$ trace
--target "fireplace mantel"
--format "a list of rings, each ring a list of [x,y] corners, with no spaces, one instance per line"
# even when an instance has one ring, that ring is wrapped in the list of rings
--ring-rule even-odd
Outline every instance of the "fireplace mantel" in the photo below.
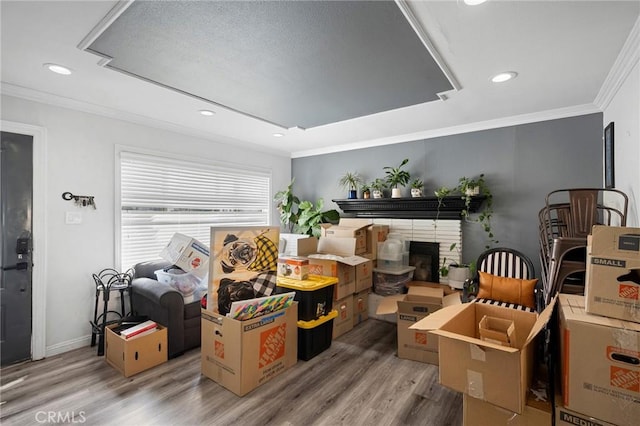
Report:
[[[444,197],[438,213],[438,198],[434,196],[428,197],[404,198],[358,199],[333,199],[343,212],[345,217],[370,218],[426,219],[460,219],[462,211],[465,207],[465,200],[460,196],[450,196]],[[473,196],[469,208],[470,213],[476,212],[485,200],[487,196]]]

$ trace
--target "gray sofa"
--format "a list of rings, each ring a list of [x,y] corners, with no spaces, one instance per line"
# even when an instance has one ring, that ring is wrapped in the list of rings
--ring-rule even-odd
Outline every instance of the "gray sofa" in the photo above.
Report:
[[[133,306],[137,314],[146,316],[150,319],[166,327],[168,331],[168,357],[173,358],[180,355],[186,351],[201,346],[201,309],[199,300],[185,304],[182,294],[167,284],[158,283],[154,271],[170,266],[170,263],[163,260],[158,260],[139,263],[134,268],[134,277],[132,283]]]

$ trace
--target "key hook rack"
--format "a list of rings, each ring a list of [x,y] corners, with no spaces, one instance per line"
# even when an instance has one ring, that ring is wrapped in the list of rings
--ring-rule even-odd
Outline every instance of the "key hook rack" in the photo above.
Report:
[[[76,206],[83,207],[93,207],[93,209],[96,209],[96,205],[94,200],[94,196],[90,196],[74,195],[70,192],[65,192],[62,194],[62,198],[67,201],[74,200]]]

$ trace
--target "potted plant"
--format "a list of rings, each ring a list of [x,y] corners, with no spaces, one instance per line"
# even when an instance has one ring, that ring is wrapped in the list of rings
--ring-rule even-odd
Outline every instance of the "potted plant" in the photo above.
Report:
[[[477,222],[481,225],[482,229],[486,232],[490,242],[485,247],[487,249],[498,242],[493,236],[491,224],[491,218],[493,213],[492,204],[492,194],[484,179],[484,174],[480,174],[477,178],[473,178],[461,177],[456,189],[461,195],[465,203],[465,207],[461,213],[463,218],[468,221]],[[486,197],[483,209],[475,220],[471,219],[469,209],[472,197],[480,195]]]
[[[324,204],[323,199],[321,198],[317,200],[315,205],[309,201],[302,201],[299,206],[299,210],[297,227],[297,231],[302,234],[306,234],[311,236],[320,237],[321,231],[321,224],[339,221],[340,215],[336,210],[332,210],[322,211]]]
[[[368,183],[363,183],[360,188],[364,199],[369,199],[371,195],[370,186]]]
[[[408,163],[409,159],[404,159],[398,167],[393,167],[387,166],[383,168],[387,176],[386,179],[388,185],[392,188],[391,198],[401,198],[402,195],[399,186],[403,187],[407,185],[410,179],[410,175],[408,171],[401,169]]]
[[[467,263],[458,262],[454,261],[447,265],[446,264],[446,256],[440,269],[440,272],[443,277],[448,277],[449,286],[454,289],[462,289],[466,280],[471,279],[475,271],[475,262]],[[457,243],[452,243],[449,248],[450,253],[456,249],[459,259],[462,259],[460,248],[457,247]]]
[[[285,190],[278,191],[274,196],[274,200],[277,204],[277,208],[280,213],[280,219],[282,224],[288,232],[292,232],[298,221],[298,208],[300,201],[298,197],[293,194],[292,190],[292,186],[296,178],[293,178]]]
[[[415,198],[422,197],[422,192],[424,185],[423,181],[417,178],[412,181],[410,186],[411,188],[411,196]]]
[[[384,198],[384,191],[387,187],[386,181],[380,178],[377,178],[369,184],[370,187],[372,191],[372,195],[374,199],[377,198]]]
[[[357,172],[347,172],[340,178],[339,182],[340,186],[348,190],[348,199],[357,199],[357,189],[359,185],[364,181]]]

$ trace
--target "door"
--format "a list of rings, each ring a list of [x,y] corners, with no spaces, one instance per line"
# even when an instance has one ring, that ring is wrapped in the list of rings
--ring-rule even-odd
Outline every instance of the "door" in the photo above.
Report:
[[[4,366],[31,358],[32,308],[32,263],[31,259],[32,241],[33,165],[33,136],[5,132],[1,132],[0,167],[0,232],[1,238],[0,255],[2,266],[0,273],[0,343],[1,365]]]

